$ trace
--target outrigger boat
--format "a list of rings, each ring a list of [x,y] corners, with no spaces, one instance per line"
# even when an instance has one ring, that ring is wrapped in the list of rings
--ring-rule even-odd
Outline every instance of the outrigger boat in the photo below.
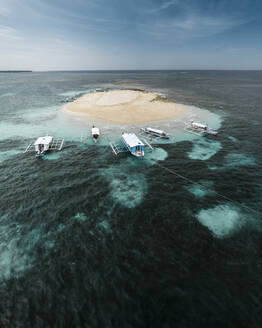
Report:
[[[191,121],[189,125],[188,123],[185,128],[186,131],[196,134],[200,135],[201,134],[207,134],[216,135],[219,133],[211,128],[209,128],[207,124],[205,124],[197,122]]]
[[[122,135],[122,139],[124,143],[132,155],[133,155],[137,157],[143,157],[144,155],[144,143],[133,133],[123,133]]]
[[[36,156],[40,156],[44,155],[47,151],[54,150],[58,150],[60,151],[62,149],[64,141],[64,139],[58,139],[56,140],[52,137],[54,136],[47,136],[49,135],[42,137],[38,137],[35,142],[33,142],[29,144],[24,152],[24,153],[34,151],[36,152]]]
[[[100,133],[99,128],[97,128],[94,126],[93,125],[91,132],[92,132],[93,140],[95,143],[97,142],[100,135]]]
[[[132,156],[139,157],[144,157],[144,150],[145,146],[147,146],[152,150],[154,149],[153,148],[146,140],[142,140],[146,143],[144,143],[133,133],[123,133],[122,136],[121,140],[122,142],[122,146],[117,145],[111,142],[110,145],[114,154],[117,155],[122,152],[130,152]]]
[[[157,129],[148,127],[149,128],[141,128],[142,133],[145,133],[151,135],[153,137],[155,137],[165,139],[169,139],[169,136],[162,130]]]

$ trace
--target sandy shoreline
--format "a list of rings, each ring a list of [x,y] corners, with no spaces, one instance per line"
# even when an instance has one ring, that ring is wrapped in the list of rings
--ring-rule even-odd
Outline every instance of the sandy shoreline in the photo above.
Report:
[[[159,98],[157,94],[148,92],[129,90],[113,90],[115,91],[97,92],[87,94],[71,103],[66,104],[62,108],[62,110],[69,114],[80,116],[89,120],[91,119],[103,121],[112,125],[129,125],[149,122],[173,119],[183,116],[188,111],[187,106],[165,101]]]

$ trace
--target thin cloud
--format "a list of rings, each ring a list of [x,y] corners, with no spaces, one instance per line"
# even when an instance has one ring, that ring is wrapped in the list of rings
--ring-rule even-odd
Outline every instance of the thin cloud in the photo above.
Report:
[[[147,10],[146,12],[151,13],[158,13],[167,9],[171,6],[178,4],[180,2],[177,0],[168,0],[170,1],[165,1],[165,2],[161,4],[161,6]]]
[[[167,20],[167,19],[158,20],[157,22],[148,25],[144,25],[141,30],[145,33],[154,36],[168,36],[172,35],[173,39],[184,39],[193,38],[206,37],[221,33],[225,31],[249,22],[250,20],[242,18],[230,17],[217,17],[193,14],[189,14],[184,17],[179,17]]]
[[[173,24],[174,28],[180,28],[184,33],[192,37],[203,37],[217,34],[233,28],[239,26],[248,22],[248,20],[243,18],[238,18],[230,16],[231,17],[221,17],[199,16],[188,16],[184,21],[180,22],[174,22]]]
[[[222,2],[218,5],[211,1],[212,6],[200,6],[199,2],[193,2],[185,0],[184,1],[178,0],[167,0],[156,8],[149,8],[146,13],[156,14],[152,20],[151,16],[147,16],[147,21],[141,29],[141,32],[157,38],[162,37],[168,37],[172,36],[172,40],[179,39],[188,39],[193,38],[206,37],[221,33],[246,23],[250,22],[250,16],[247,20],[243,11],[239,13],[235,12],[231,14],[226,11],[226,7],[224,2]],[[170,8],[171,6],[175,6],[177,10],[172,10],[175,8]]]
[[[172,22],[173,27],[176,27],[184,30],[191,31],[207,29],[211,32],[224,30],[232,27],[240,25],[246,22],[246,21],[247,20],[238,18],[230,17],[213,17],[205,16],[191,15],[182,20],[177,20]]]
[[[10,9],[9,9],[6,7],[0,7],[0,16],[5,16],[5,17],[10,15]]]
[[[17,40],[21,40],[23,39],[22,37],[18,35],[17,30],[13,28],[8,26],[0,25],[0,38],[7,39]]]

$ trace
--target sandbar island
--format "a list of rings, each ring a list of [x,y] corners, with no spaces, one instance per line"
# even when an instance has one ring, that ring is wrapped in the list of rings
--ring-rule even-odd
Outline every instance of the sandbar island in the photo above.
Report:
[[[95,120],[102,121],[110,125],[129,125],[140,124],[148,122],[160,121],[178,118],[184,115],[188,110],[188,106],[174,103],[157,94],[152,92],[133,90],[110,90],[112,91],[97,92],[89,93],[74,101],[63,106],[62,109],[66,113],[79,116],[87,120],[93,119]]]

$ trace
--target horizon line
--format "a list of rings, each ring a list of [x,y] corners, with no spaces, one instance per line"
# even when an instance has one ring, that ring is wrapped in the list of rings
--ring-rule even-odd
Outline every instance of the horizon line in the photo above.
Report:
[[[6,73],[10,72],[11,73],[26,72],[30,73],[49,72],[124,72],[135,72],[142,71],[140,72],[153,71],[157,72],[164,71],[215,71],[262,71],[262,69],[189,69],[183,68],[185,69],[86,69],[80,70],[76,69],[76,70],[72,69],[68,70],[69,69],[53,70],[32,70],[26,69],[18,70],[10,70],[12,69],[6,70],[0,70],[0,73]]]

